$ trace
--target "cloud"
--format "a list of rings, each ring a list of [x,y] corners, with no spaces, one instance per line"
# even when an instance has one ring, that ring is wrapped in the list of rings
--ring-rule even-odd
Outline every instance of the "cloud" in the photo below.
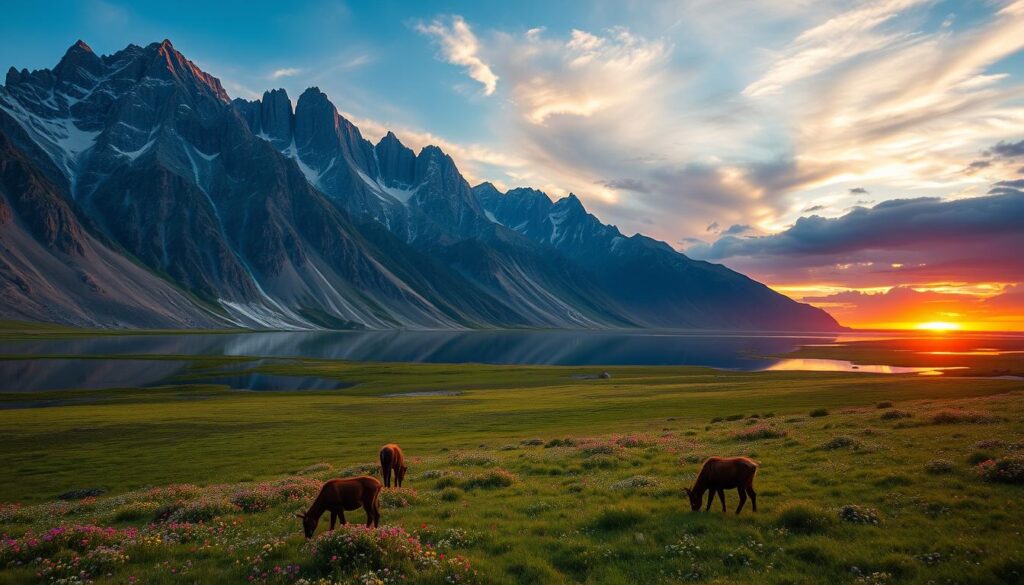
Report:
[[[603,181],[598,183],[610,189],[619,189],[636,192],[637,193],[651,193],[651,187],[643,181],[635,179],[623,178]]]
[[[870,193],[864,188],[860,187],[856,187],[854,188],[850,188],[848,192],[852,195],[862,194],[866,194]]]
[[[801,213],[810,213],[825,210],[826,206],[818,204],[820,205],[814,205],[804,209]]]
[[[734,224],[721,232],[722,235],[739,235],[751,231],[752,227],[748,225],[742,224]]]
[[[299,68],[281,68],[275,70],[269,75],[269,79],[275,80],[287,77],[292,77],[300,74],[303,70]]]
[[[954,200],[931,198],[890,200],[868,208],[859,207],[838,218],[802,217],[786,230],[772,235],[741,238],[726,234],[714,242],[689,248],[687,254],[698,259],[721,261],[754,277],[774,283],[818,282],[853,288],[939,282],[1017,282],[1024,273],[1024,258],[1018,251],[1024,248],[1024,232],[1019,225],[1024,212],[1024,180],[996,183],[990,195]]]
[[[994,145],[989,151],[991,155],[1000,157],[1009,158],[1021,157],[1024,156],[1024,140],[1016,142],[1009,142],[1001,141]]]
[[[903,33],[880,33],[877,29],[899,15],[901,11],[923,4],[928,0],[889,0],[868,4],[838,15],[819,25],[804,31],[781,52],[762,77],[747,86],[743,91],[744,95],[758,97],[782,92],[791,84],[819,74],[843,62],[864,54],[884,49],[907,37]]]
[[[718,222],[713,222],[707,226],[705,230],[707,232],[716,232],[719,230],[719,226]]]
[[[499,34],[491,50],[495,64],[511,87],[514,102],[529,123],[544,124],[550,117],[561,116],[589,117],[627,103],[633,103],[636,97],[657,84],[660,71],[671,51],[671,46],[664,40],[647,41],[622,26],[598,33],[574,29],[567,39],[548,37],[542,29],[533,29],[521,36]]]
[[[463,66],[471,78],[483,85],[485,95],[492,95],[496,90],[499,77],[495,75],[490,66],[479,57],[480,44],[477,38],[469,26],[461,16],[451,16],[447,23],[441,18],[435,19],[429,24],[420,23],[415,27],[418,31],[434,38],[440,45],[443,58],[452,64]]]
[[[701,251],[701,258],[720,259],[736,256],[821,255],[829,256],[868,249],[890,249],[911,246],[915,247],[948,240],[980,239],[1009,234],[1024,239],[1020,218],[1024,217],[1024,193],[1015,189],[1024,188],[1024,180],[999,182],[995,190],[1007,190],[993,195],[949,201],[936,198],[896,199],[880,203],[871,208],[858,207],[840,218],[802,217],[790,228],[780,233],[756,238],[739,239],[727,236],[720,239],[707,249]]]

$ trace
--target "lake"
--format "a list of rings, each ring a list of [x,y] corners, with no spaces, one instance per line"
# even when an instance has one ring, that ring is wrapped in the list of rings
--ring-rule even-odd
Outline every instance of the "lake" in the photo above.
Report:
[[[900,337],[894,333],[778,334],[707,333],[668,331],[617,331],[480,331],[268,332],[197,334],[112,335],[61,339],[0,342],[0,354],[9,358],[0,361],[0,391],[9,392],[82,388],[141,387],[180,382],[189,364],[179,360],[149,360],[144,356],[246,356],[268,358],[302,357],[362,361],[590,366],[637,365],[691,365],[743,371],[781,370],[842,371],[869,373],[941,373],[935,368],[899,368],[883,365],[854,365],[843,360],[797,360],[772,357],[809,345],[832,345],[854,341]],[[343,383],[308,377],[269,377],[255,374],[225,372],[190,382],[222,383],[232,388],[255,390],[308,390],[341,388]],[[988,336],[978,334],[979,351],[995,351]],[[86,356],[115,356],[134,359],[81,359]]]

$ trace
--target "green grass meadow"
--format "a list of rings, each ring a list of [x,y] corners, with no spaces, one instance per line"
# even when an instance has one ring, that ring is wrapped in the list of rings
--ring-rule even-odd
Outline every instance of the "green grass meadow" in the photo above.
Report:
[[[826,583],[1024,583],[1024,488],[1016,474],[1024,451],[1024,382],[1016,380],[804,372],[743,373],[679,367],[518,367],[355,363],[303,360],[262,366],[269,373],[325,376],[356,384],[340,391],[236,393],[214,385],[33,394],[32,399],[63,400],[63,407],[0,409],[0,534],[0,583]],[[294,513],[307,507],[322,480],[375,470],[377,449],[386,442],[400,443],[411,461],[406,486],[382,496],[384,529],[370,533],[351,527],[306,543]],[[758,511],[734,515],[738,495],[727,492],[728,511],[692,512],[680,490],[691,484],[705,456],[747,455],[758,461]],[[56,500],[63,492],[102,487],[104,495],[69,501]],[[195,360],[196,375],[226,359]],[[25,401],[25,394],[5,394],[0,402]],[[361,510],[347,514],[353,524],[366,520]],[[606,369],[611,379],[580,379]]]

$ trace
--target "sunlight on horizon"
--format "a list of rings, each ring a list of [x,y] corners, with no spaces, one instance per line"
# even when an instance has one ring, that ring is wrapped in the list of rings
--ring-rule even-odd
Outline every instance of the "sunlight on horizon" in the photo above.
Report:
[[[959,331],[961,328],[960,324],[952,322],[942,321],[930,321],[918,324],[915,328],[921,330],[925,330],[938,332],[955,331]]]

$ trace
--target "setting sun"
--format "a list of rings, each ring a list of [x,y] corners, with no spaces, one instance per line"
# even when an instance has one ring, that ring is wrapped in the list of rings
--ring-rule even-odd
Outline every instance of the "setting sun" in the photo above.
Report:
[[[916,328],[921,330],[940,331],[951,331],[960,329],[960,325],[956,323],[941,321],[931,321],[918,324]]]

